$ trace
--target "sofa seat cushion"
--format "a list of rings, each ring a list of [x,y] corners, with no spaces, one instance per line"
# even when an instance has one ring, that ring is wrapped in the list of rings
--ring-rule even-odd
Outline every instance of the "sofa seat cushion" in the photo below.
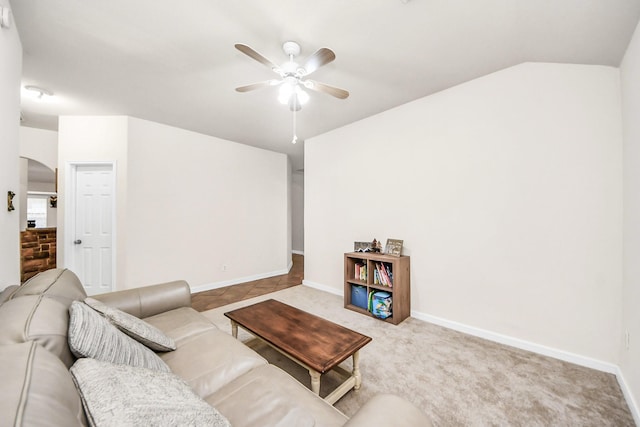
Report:
[[[79,359],[70,370],[83,402],[91,426],[161,426],[187,426],[230,427],[229,422],[214,408],[198,397],[182,379],[171,373],[158,372],[144,368],[113,364],[92,359]]]
[[[158,371],[169,372],[169,367],[151,350],[119,330],[100,314],[84,303],[79,301],[74,301],[69,308],[70,314],[68,338],[69,346],[74,355],[78,357],[88,357],[112,363],[148,368]]]
[[[181,307],[154,316],[143,318],[144,321],[154,326],[160,330],[175,341],[178,346],[182,341],[202,332],[219,329],[215,325],[204,316],[190,307]]]
[[[70,367],[75,360],[69,349],[67,341],[68,325],[69,316],[67,303],[58,299],[54,299],[39,295],[27,295],[19,298],[11,299],[0,306],[0,345],[22,343],[34,340],[52,353],[59,357],[66,366]]]
[[[292,377],[274,365],[265,365],[246,373],[204,399],[210,404],[218,409],[231,423],[235,427],[276,427],[294,426],[298,427],[309,426],[343,426],[347,420],[346,416],[314,394],[307,388],[298,382]]]
[[[188,383],[200,397],[208,396],[227,383],[257,367],[265,365],[267,361],[258,354],[228,334],[217,329],[212,329],[179,341],[176,351],[158,354],[170,368],[172,372],[178,375]]]
[[[86,425],[86,420],[81,402],[68,369],[57,357],[36,343],[32,341],[24,343],[0,346],[0,376],[1,380],[0,395],[0,426],[35,426],[39,425],[60,426],[79,426]]]

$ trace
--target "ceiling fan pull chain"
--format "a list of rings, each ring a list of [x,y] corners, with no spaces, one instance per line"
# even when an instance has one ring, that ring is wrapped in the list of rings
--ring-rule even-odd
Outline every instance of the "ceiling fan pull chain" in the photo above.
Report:
[[[293,137],[291,142],[294,144],[297,142],[297,138],[296,121],[296,108],[294,108],[293,111]]]

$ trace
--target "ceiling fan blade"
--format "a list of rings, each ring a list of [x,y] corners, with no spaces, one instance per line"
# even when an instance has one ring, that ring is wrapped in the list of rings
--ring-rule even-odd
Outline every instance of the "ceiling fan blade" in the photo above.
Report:
[[[313,54],[309,57],[304,65],[305,75],[309,75],[322,66],[327,64],[335,60],[335,53],[331,49],[325,48],[320,48]]]
[[[239,92],[246,92],[264,88],[268,87],[275,86],[280,83],[278,82],[280,81],[272,80],[268,80],[266,81],[260,82],[238,87],[235,90]]]
[[[345,99],[349,96],[349,92],[345,90],[329,85],[311,80],[307,80],[304,82],[304,86],[312,90],[325,93],[340,99]]]
[[[241,44],[235,44],[235,48],[248,56],[274,70],[278,68],[278,66],[254,50],[254,49],[247,45]]]

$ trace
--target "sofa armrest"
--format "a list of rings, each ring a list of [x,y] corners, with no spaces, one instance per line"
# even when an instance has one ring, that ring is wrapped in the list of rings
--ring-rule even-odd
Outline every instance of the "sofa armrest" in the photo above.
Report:
[[[145,318],[171,310],[182,307],[191,307],[191,295],[190,288],[186,281],[180,280],[170,282],[137,288],[118,291],[92,296],[94,298],[108,305],[119,309],[139,318]]]
[[[389,394],[380,394],[375,396],[365,403],[358,411],[343,427],[369,427],[381,425],[391,425],[401,427],[428,427],[433,426],[431,422],[421,411],[408,401],[400,397]],[[384,422],[381,422],[381,417],[384,417]]]

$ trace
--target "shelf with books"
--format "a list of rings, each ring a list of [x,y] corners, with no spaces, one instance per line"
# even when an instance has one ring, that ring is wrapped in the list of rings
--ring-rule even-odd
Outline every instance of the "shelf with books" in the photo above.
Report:
[[[380,291],[390,294],[385,301],[391,305],[391,315],[381,320],[395,324],[399,323],[410,316],[410,256],[395,256],[370,252],[351,252],[344,254],[344,307],[351,310],[378,318],[368,308],[368,304],[362,304],[362,292],[366,292],[367,302],[370,300],[371,294]],[[378,298],[386,294],[377,294]]]

